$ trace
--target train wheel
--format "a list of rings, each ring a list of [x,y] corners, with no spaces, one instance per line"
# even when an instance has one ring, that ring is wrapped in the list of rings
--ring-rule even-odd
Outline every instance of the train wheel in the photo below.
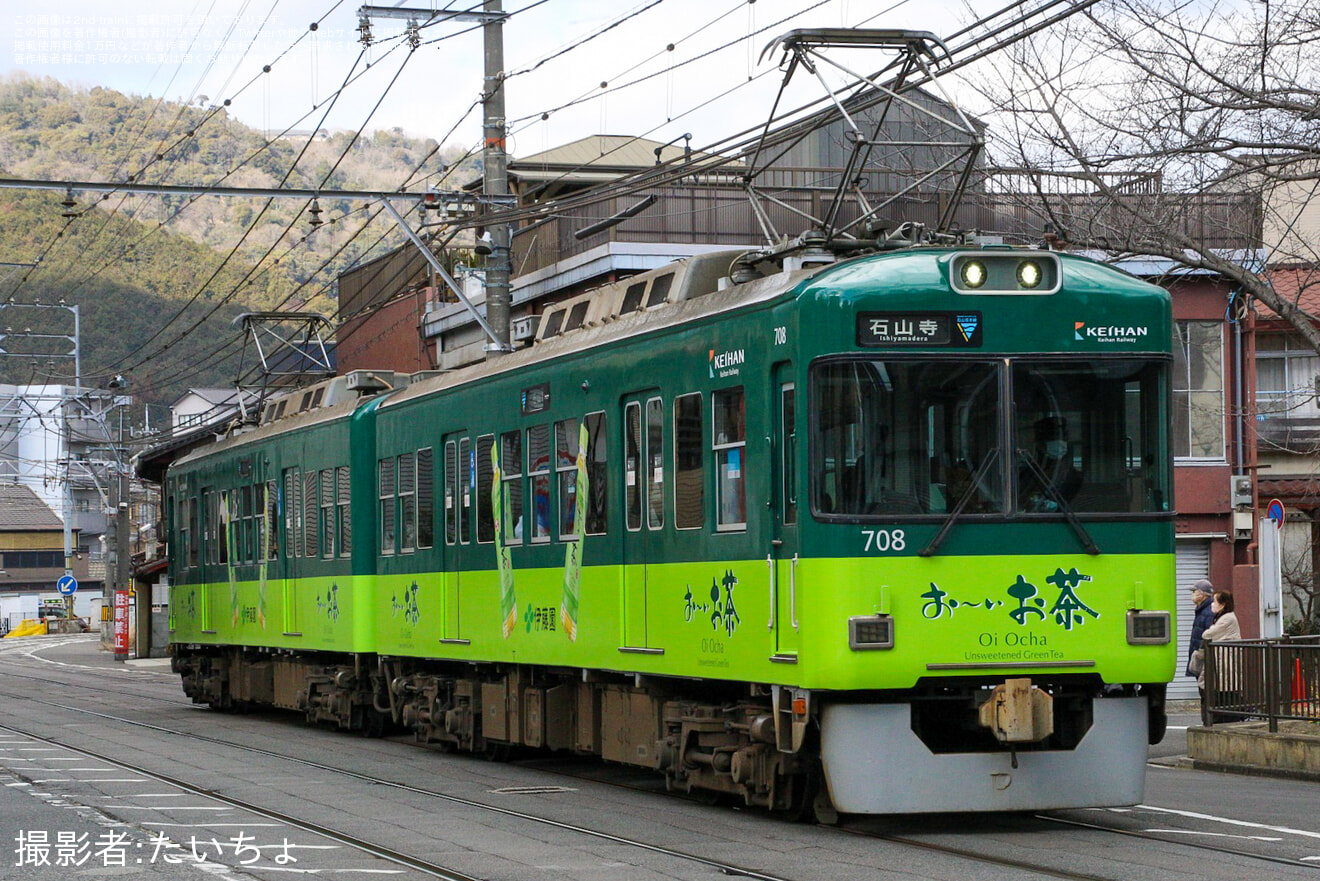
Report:
[[[484,756],[488,761],[504,763],[508,761],[512,752],[512,745],[508,743],[489,741],[485,741]]]
[[[367,708],[363,715],[362,736],[370,738],[379,738],[384,736],[389,729],[391,720],[389,716],[372,708]]]
[[[827,791],[824,787],[820,787],[812,800],[812,815],[818,824],[830,826],[838,826],[840,819],[839,813],[834,807]]]
[[[792,783],[794,790],[790,805],[780,812],[783,817],[791,822],[803,822],[807,823],[816,822],[815,809],[815,802],[820,789],[819,772],[814,769],[798,775],[793,778]]]

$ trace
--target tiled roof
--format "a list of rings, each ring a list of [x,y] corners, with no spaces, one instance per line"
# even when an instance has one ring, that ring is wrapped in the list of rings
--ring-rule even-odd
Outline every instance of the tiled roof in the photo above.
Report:
[[[63,523],[43,500],[29,487],[19,484],[0,484],[0,530],[14,531],[29,530],[62,529]]]
[[[1304,311],[1314,316],[1320,316],[1320,267],[1274,267],[1269,272],[1269,276],[1277,292],[1283,299],[1294,303]],[[1265,320],[1277,319],[1276,314],[1262,303],[1257,302],[1257,307],[1260,317]]]
[[[1314,506],[1320,498],[1320,479],[1310,478],[1260,478],[1257,488],[1264,506],[1266,499],[1278,497],[1287,504],[1305,503],[1310,506]]]

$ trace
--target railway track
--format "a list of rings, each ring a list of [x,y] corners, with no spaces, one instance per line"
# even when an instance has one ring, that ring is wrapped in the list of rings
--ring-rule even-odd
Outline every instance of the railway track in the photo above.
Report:
[[[767,881],[788,881],[792,879],[631,837],[605,832],[553,818],[361,772],[273,750],[73,706],[64,702],[28,698],[46,706],[119,724],[290,763],[366,783],[483,812],[487,812],[712,868],[723,874]],[[344,845],[435,877],[459,879],[469,877],[452,869],[354,836],[349,832],[304,820],[137,765],[93,751],[65,746],[84,755],[169,784],[331,839]],[[1065,881],[1115,881],[1119,876],[1105,875],[995,854],[903,834],[885,833],[843,826],[836,833],[880,841],[897,846]],[[1266,863],[1314,869],[1311,864],[1200,842],[1189,842],[1046,815],[1036,815],[1039,821],[1130,837],[1199,852],[1211,852]],[[552,763],[541,761],[527,763],[537,770],[643,791],[644,786],[551,768]],[[39,740],[48,740],[37,733],[6,724],[5,728]],[[766,823],[782,822],[766,816]]]
[[[241,751],[484,812],[490,812],[708,866],[725,874],[779,881],[779,877],[679,850],[473,799],[363,773],[282,752],[133,719],[59,701],[0,691],[0,697],[19,699],[173,737],[187,738],[202,744]],[[971,849],[911,835],[867,830],[863,827],[844,825],[839,832],[892,844],[1047,877],[1085,881],[1114,881],[1114,876],[1089,873]],[[1201,841],[1192,841],[1049,814],[1035,814],[1034,819],[1041,823],[1121,836],[1205,854],[1228,856],[1264,863],[1317,870],[1320,865]],[[349,833],[299,822],[295,819],[146,769],[85,750],[78,750],[91,758],[96,758],[218,800],[312,831],[368,853],[379,847],[381,859],[416,859],[404,854],[388,855],[389,849],[356,839]],[[617,769],[593,763],[594,772],[583,769],[582,763],[538,758],[518,763],[533,770],[640,791],[656,791],[654,778],[619,774]],[[6,681],[35,681],[102,695],[109,694],[189,708],[196,706],[189,700],[161,697],[158,688],[140,689],[107,688],[84,677],[66,677],[62,667],[54,667],[55,679],[50,675],[30,675],[6,671]],[[434,864],[424,869],[420,864],[412,867],[432,874],[449,870]],[[36,732],[20,731],[26,736],[42,739]],[[465,877],[460,873],[433,877]],[[152,686],[150,679],[136,680]]]

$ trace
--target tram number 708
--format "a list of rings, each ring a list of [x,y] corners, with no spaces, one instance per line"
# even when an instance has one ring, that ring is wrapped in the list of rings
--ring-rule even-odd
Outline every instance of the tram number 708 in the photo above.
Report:
[[[905,532],[901,529],[888,530],[884,529],[873,530],[863,528],[862,533],[865,538],[864,553],[873,551],[882,553],[892,551],[903,551],[906,547]]]

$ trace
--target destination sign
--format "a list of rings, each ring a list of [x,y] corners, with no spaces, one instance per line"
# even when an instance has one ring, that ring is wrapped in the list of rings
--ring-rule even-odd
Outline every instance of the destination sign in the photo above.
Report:
[[[904,311],[900,312],[863,312],[857,316],[857,344],[866,347],[919,346],[931,347],[976,348],[982,345],[982,316],[980,312],[963,312]]]

